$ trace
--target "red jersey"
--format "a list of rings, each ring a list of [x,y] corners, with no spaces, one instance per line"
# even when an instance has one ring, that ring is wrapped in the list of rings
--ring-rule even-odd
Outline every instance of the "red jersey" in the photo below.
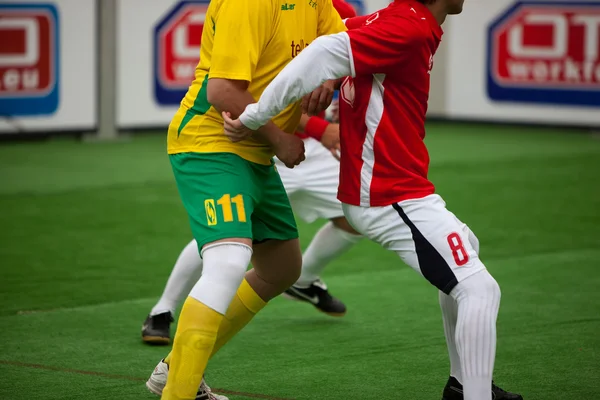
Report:
[[[384,206],[408,199],[424,197],[434,192],[434,186],[428,179],[429,155],[423,140],[425,135],[424,127],[430,86],[430,73],[433,63],[433,57],[441,40],[442,30],[432,14],[423,4],[414,0],[397,0],[386,8],[368,16],[351,19],[346,22],[350,41],[350,59],[353,78],[345,78],[340,91],[341,167],[338,199],[344,203],[359,206]]]

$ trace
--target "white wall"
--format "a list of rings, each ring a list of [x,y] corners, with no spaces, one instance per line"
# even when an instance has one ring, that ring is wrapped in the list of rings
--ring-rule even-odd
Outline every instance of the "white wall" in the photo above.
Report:
[[[56,9],[58,17],[58,26],[59,44],[57,49],[53,49],[51,53],[58,56],[58,71],[54,70],[51,79],[56,79],[58,95],[58,106],[43,115],[25,115],[6,118],[9,113],[7,104],[0,105],[0,133],[13,133],[23,131],[43,131],[69,129],[87,130],[95,127],[96,123],[97,78],[96,63],[96,15],[95,0],[55,0],[50,2]],[[29,4],[41,2],[34,0],[20,0],[11,2],[7,1],[0,2],[0,15],[6,16],[17,13],[33,23],[34,27],[29,32],[32,38],[39,28],[34,15],[41,9],[23,8]],[[0,89],[0,104],[4,101],[10,101],[11,110],[16,101],[25,101],[24,105],[17,108],[26,114],[36,114],[40,109],[36,99],[20,91],[2,90],[8,88],[4,84]],[[14,69],[6,55],[0,55],[0,81],[7,79],[7,70]],[[24,50],[32,54],[36,53],[38,40],[34,38]],[[26,60],[25,68],[29,70],[35,69],[35,66],[28,65]],[[9,6],[18,5],[17,10]],[[24,70],[18,66],[17,70]],[[0,35],[2,30],[0,25]]]

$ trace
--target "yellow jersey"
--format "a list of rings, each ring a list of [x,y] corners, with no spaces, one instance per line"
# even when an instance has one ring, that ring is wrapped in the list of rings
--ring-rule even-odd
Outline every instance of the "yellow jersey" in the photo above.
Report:
[[[212,0],[207,11],[201,40],[200,59],[195,71],[195,79],[190,87],[169,127],[167,144],[169,154],[188,152],[221,152],[234,153],[251,162],[269,165],[274,154],[270,146],[251,138],[241,142],[233,143],[224,135],[223,120],[220,114],[207,100],[207,84],[209,79],[218,78],[249,81],[248,90],[257,101],[266,87],[295,56],[319,36],[336,33],[346,30],[345,26],[330,0]],[[289,106],[272,120],[283,131],[291,134],[295,132],[301,116],[299,102]]]

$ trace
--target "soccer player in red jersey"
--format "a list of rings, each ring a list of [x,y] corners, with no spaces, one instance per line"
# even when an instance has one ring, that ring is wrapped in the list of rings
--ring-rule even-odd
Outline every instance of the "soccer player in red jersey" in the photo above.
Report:
[[[441,26],[447,16],[461,13],[464,0],[395,0],[390,6],[366,17],[347,20],[348,32],[318,38],[280,73],[264,91],[258,103],[249,105],[237,121],[224,112],[226,134],[234,141],[243,140],[289,104],[298,100],[326,80],[345,77],[340,88],[341,169],[338,195],[348,221],[358,232],[394,252],[438,289],[451,365],[451,375],[443,393],[444,400],[489,400],[523,399],[520,395],[506,392],[492,383],[496,344],[496,322],[500,300],[500,288],[479,258],[479,243],[472,231],[447,209],[428,178],[429,156],[423,138],[433,59],[443,33]]]

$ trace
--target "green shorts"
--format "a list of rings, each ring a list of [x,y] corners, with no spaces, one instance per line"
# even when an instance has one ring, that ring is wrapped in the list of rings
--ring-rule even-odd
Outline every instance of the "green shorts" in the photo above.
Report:
[[[298,232],[293,213],[286,193],[278,173],[273,165],[262,165],[250,162],[233,153],[180,153],[169,155],[180,195],[189,217],[192,231],[200,249],[206,244],[218,240],[230,238],[250,238],[256,243],[270,239],[287,240],[298,238]]]

